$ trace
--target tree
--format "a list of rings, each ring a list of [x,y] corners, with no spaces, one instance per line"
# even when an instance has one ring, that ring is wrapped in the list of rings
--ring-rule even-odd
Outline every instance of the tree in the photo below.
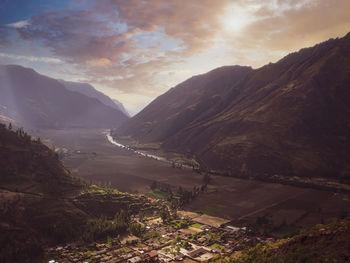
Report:
[[[203,183],[206,185],[210,183],[211,179],[210,174],[209,173],[205,173],[203,176]]]
[[[139,219],[142,223],[143,222],[145,218],[145,214],[144,211],[141,210],[139,213]]]
[[[155,181],[153,181],[150,187],[153,191],[154,190],[157,188],[157,182]]]
[[[140,237],[144,231],[144,229],[140,224],[136,223],[132,223],[129,227],[129,231],[134,235],[138,237]]]
[[[170,214],[167,208],[163,209],[160,211],[160,216],[163,222],[163,223],[167,223],[170,219]]]

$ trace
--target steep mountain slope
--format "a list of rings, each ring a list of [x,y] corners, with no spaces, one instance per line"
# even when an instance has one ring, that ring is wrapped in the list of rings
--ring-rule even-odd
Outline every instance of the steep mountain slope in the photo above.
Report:
[[[244,78],[252,69],[249,67],[229,66],[216,69],[206,74],[193,77],[178,85],[159,97],[143,110],[129,121],[117,131],[117,134],[127,135],[144,142],[153,141],[166,141],[180,131],[189,127],[192,123],[205,121],[211,116],[223,110],[224,106],[225,95],[231,88],[234,85]]]
[[[70,81],[58,80],[61,83],[65,86],[68,90],[77,92],[87,96],[91,98],[95,98],[107,106],[109,106],[122,112],[128,117],[130,117],[126,110],[125,109],[122,103],[117,100],[113,99],[113,100],[102,92],[98,91],[91,85],[87,83],[71,82]]]
[[[122,228],[115,228],[116,222],[108,221],[113,219],[114,215],[122,210],[132,214],[151,207],[145,198],[91,185],[77,178],[72,177],[59,160],[57,154],[41,143],[39,139],[34,139],[22,130],[12,131],[0,123],[0,255],[0,262],[38,262],[33,259],[42,254],[43,248],[60,243],[77,240],[90,242],[97,238],[104,238],[109,235],[125,232],[127,225]],[[98,229],[91,228],[95,221],[104,224]]]
[[[112,99],[115,104],[117,105],[118,109],[122,111],[126,116],[131,117],[130,114],[126,109],[123,104],[119,101],[115,99]]]
[[[88,97],[76,92],[69,91],[60,83],[56,80],[36,73],[34,70],[14,65],[0,65],[0,103],[3,115],[14,120],[27,127],[40,128],[54,128],[77,127],[110,128],[117,127],[129,118],[120,111],[105,105],[96,99]]]
[[[231,258],[227,258],[224,260],[219,260],[216,262],[249,263],[253,262],[262,263],[270,263],[281,262],[285,263],[304,262],[316,263],[317,262],[349,262],[350,258],[350,220],[346,219],[329,225],[317,225],[312,229],[299,234],[289,239],[280,241],[276,243],[272,243],[264,245],[260,244],[253,248],[246,248],[245,250],[235,253]]]
[[[193,156],[205,167],[231,174],[243,176],[267,176],[276,174],[287,175],[335,177],[346,179],[350,179],[350,89],[350,33],[342,39],[332,39],[311,48],[306,48],[287,56],[276,63],[271,63],[259,69],[239,72],[237,77],[230,71],[224,78],[221,68],[185,81],[158,98],[114,133],[115,137],[128,136],[142,143],[157,142],[162,143],[162,148],[168,151],[175,151]],[[209,78],[212,86],[210,99],[197,91],[199,86],[203,87],[210,83]],[[181,101],[187,101],[190,93],[195,99],[194,106],[183,105]],[[178,115],[183,116],[182,120]]]

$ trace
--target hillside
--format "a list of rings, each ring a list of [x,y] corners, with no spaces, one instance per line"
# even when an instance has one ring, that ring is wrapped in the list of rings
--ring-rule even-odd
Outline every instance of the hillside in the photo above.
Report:
[[[0,124],[0,245],[0,262],[34,262],[34,258],[41,256],[46,247],[61,243],[70,241],[89,242],[127,232],[128,222],[120,222],[114,217],[123,210],[130,214],[146,211],[152,208],[146,199],[139,196],[122,193],[112,189],[95,186],[71,176],[58,159],[57,155],[47,147],[41,143],[39,139],[35,139],[22,130],[13,131]]]
[[[194,157],[203,167],[237,176],[249,176],[264,177],[273,175],[330,177],[345,180],[350,180],[350,143],[349,139],[350,107],[350,33],[341,39],[331,39],[325,42],[289,55],[278,61],[254,70],[240,66],[219,68],[208,73],[193,77],[178,85],[159,97],[112,134],[118,139],[130,139],[139,144],[160,144],[162,150],[168,152],[173,151]]]
[[[247,263],[255,262],[258,263],[269,263],[282,262],[286,263],[303,262],[308,262],[312,263],[321,262],[349,262],[350,258],[350,219],[340,221],[327,225],[318,225],[311,229],[312,230],[305,231],[291,238],[274,243],[270,243],[265,245],[260,244],[252,248],[247,248],[234,254],[231,258],[226,258],[226,260],[219,260],[216,262]]]
[[[80,93],[91,98],[95,98],[104,104],[104,105],[109,106],[124,113],[127,117],[130,117],[126,110],[125,109],[122,103],[115,99],[112,100],[112,99],[103,93],[99,91],[98,91],[91,85],[87,83],[74,82],[61,80],[57,80],[64,85],[66,89]]]
[[[122,112],[124,112],[129,118],[130,116],[130,114],[121,102],[115,99],[112,99],[112,100]]]
[[[129,118],[119,110],[105,105],[95,98],[91,98],[80,93],[68,90],[60,83],[56,80],[39,74],[31,69],[15,65],[0,65],[0,100],[1,110],[0,114],[17,122],[25,127],[36,128],[76,128],[80,127],[89,128],[111,128],[119,126]]]
[[[224,104],[222,103],[225,95],[233,85],[241,80],[252,70],[250,67],[229,66],[217,69],[205,74],[193,77],[173,88],[164,94],[160,96],[138,114],[132,118],[123,126],[117,132],[117,134],[131,136],[135,139],[142,142],[159,141],[163,142],[168,140],[182,130],[190,127],[193,122],[198,122],[205,121],[211,116],[223,110]]]

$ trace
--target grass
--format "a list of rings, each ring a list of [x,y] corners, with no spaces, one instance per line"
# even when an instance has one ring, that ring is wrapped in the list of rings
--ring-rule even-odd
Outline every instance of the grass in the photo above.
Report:
[[[215,215],[218,211],[218,209],[214,207],[206,207],[202,208],[196,211],[198,213],[206,214],[211,215]]]
[[[122,247],[122,250],[126,252],[129,252],[130,250],[130,249],[126,247]]]
[[[182,220],[174,220],[170,222],[170,225],[176,229],[184,228],[186,226],[186,222]]]
[[[225,247],[219,244],[215,243],[213,244],[209,247],[218,249],[222,250],[225,249],[223,248]]]
[[[161,199],[165,199],[167,197],[167,193],[162,191],[158,189],[154,190],[152,190],[148,192],[148,194],[157,198]]]
[[[218,186],[212,185],[208,184],[210,185],[207,185],[207,190],[206,188],[207,193],[211,193],[219,191],[218,190]]]
[[[197,223],[194,224],[190,226],[196,228],[200,228],[204,225]]]

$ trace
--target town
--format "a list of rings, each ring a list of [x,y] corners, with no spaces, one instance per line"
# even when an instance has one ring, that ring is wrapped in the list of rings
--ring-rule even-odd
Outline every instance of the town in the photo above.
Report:
[[[232,225],[230,220],[192,212],[179,210],[171,215],[166,206],[159,213],[151,216],[146,216],[141,213],[137,216],[132,217],[131,221],[145,231],[140,235],[133,235],[129,234],[122,237],[115,238],[108,238],[107,243],[94,243],[88,246],[84,245],[72,244],[47,249],[51,259],[48,263],[61,263],[76,262],[93,263],[101,262],[110,263],[129,262],[133,263],[142,262],[214,262],[232,254],[236,251],[242,250],[245,246],[250,246],[264,242],[275,242],[273,238],[259,237],[246,227],[237,227]]]

